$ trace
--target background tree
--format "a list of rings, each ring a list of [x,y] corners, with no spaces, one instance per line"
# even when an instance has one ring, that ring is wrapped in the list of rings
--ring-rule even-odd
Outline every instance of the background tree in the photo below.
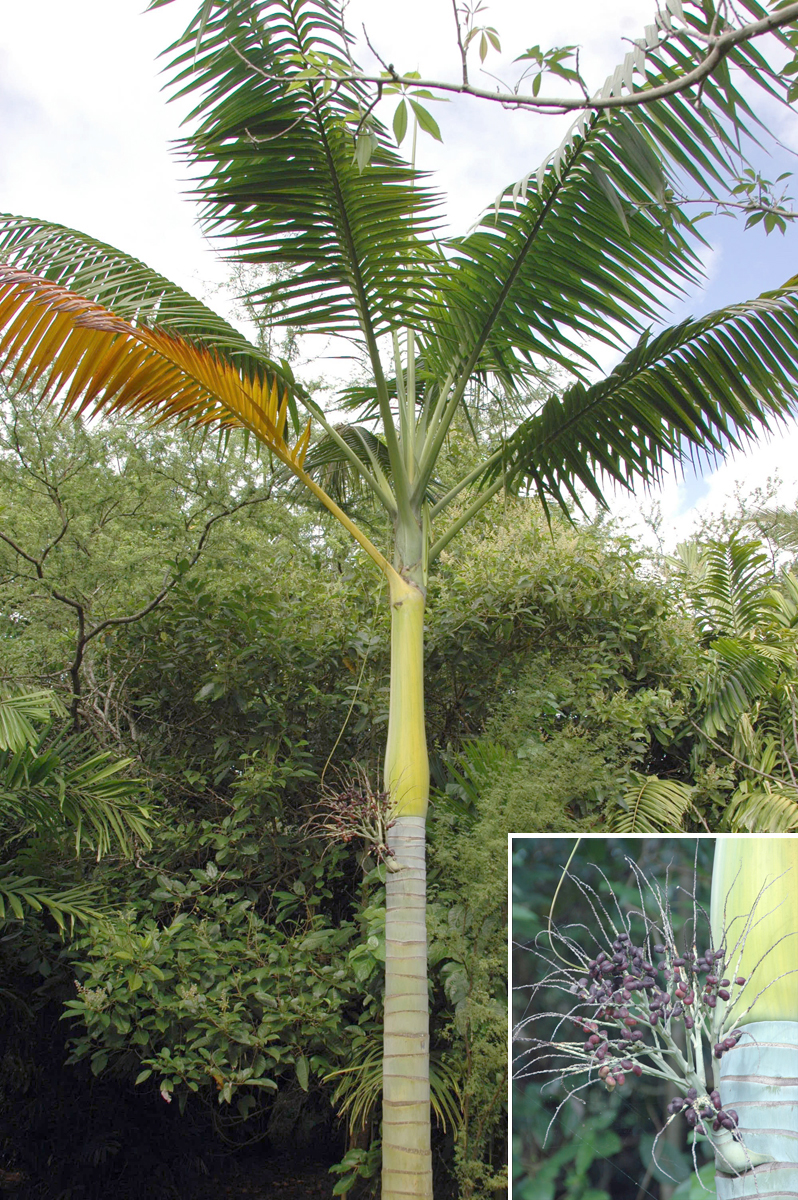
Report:
[[[218,7],[207,1],[174,51],[173,78],[179,91],[199,94],[185,151],[198,170],[206,221],[239,260],[290,265],[289,278],[257,289],[260,301],[279,304],[279,321],[360,340],[368,358],[373,382],[349,395],[367,429],[343,435],[294,381],[286,364],[271,363],[216,315],[129,257],[79,234],[23,219],[6,219],[0,312],[5,357],[27,384],[46,376],[49,395],[65,389],[65,408],[146,411],[207,425],[242,426],[262,442],[349,531],[388,580],[392,620],[391,701],[384,770],[391,818],[386,965],[383,1193],[430,1195],[423,850],[429,779],[423,708],[423,614],[428,571],[456,534],[502,489],[527,487],[557,505],[583,488],[600,500],[599,474],[626,485],[656,477],[665,462],[700,444],[721,452],[789,408],[795,387],[795,294],[791,287],[651,337],[646,328],[663,296],[699,274],[695,231],[672,200],[672,185],[681,170],[709,192],[734,176],[740,135],[755,118],[731,78],[733,66],[767,91],[785,96],[786,87],[749,39],[792,17],[791,9],[716,47],[715,13],[697,4],[665,21],[666,36],[651,37],[608,86],[618,103],[599,100],[538,174],[508,189],[471,234],[442,243],[435,238],[435,196],[393,148],[351,60],[350,43],[336,5],[322,0],[240,0]],[[536,393],[541,358],[565,368],[577,381],[532,410],[510,435],[485,448],[482,462],[441,494],[434,480],[455,414],[468,409],[476,386],[488,383],[522,399]],[[296,405],[303,403],[326,437],[320,454],[344,458],[384,508],[393,528],[392,562],[305,469],[312,425],[300,422]],[[607,379],[588,386],[586,372],[594,365],[585,337],[620,346],[624,331],[643,336]],[[687,57],[700,60],[707,38],[719,77],[700,71],[702,120],[680,94],[694,78],[670,82]],[[628,100],[636,68],[652,86],[643,105]]]

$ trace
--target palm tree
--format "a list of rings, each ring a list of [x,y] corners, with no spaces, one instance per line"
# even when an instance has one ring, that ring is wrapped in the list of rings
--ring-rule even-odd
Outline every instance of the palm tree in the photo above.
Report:
[[[761,543],[733,536],[726,541],[680,547],[683,576],[692,592],[697,621],[711,640],[708,645],[706,674],[699,691],[702,724],[694,726],[707,743],[741,770],[742,778],[730,797],[725,820],[732,831],[753,830],[783,832],[798,829],[798,582],[791,573],[776,580]],[[731,747],[727,749],[717,741],[724,736]]]
[[[727,971],[747,980],[734,1005],[735,1025],[744,1032],[740,1041],[723,1056],[720,1073],[720,1093],[724,1108],[732,1107],[739,1117],[739,1133],[753,1168],[744,1160],[737,1164],[738,1175],[721,1169],[716,1178],[718,1200],[769,1195],[787,1197],[798,1193],[798,1139],[795,1120],[798,1070],[798,984],[796,980],[796,941],[798,934],[798,841],[794,838],[729,837],[716,842],[712,884],[711,917],[715,944],[726,949]]]
[[[389,810],[383,1109],[383,1197],[431,1196],[424,848],[429,779],[423,700],[423,637],[427,575],[458,532],[503,489],[528,489],[546,506],[603,499],[601,478],[626,488],[656,480],[667,463],[701,448],[720,454],[790,412],[798,377],[798,291],[792,286],[652,335],[649,327],[667,299],[700,277],[699,237],[671,197],[677,172],[712,192],[729,178],[738,138],[755,119],[727,69],[731,63],[768,91],[783,95],[780,81],[751,44],[730,45],[719,79],[703,81],[700,110],[677,93],[632,109],[583,115],[542,169],[504,191],[472,232],[448,240],[437,236],[437,199],[424,176],[398,153],[352,68],[351,45],[337,0],[207,0],[172,52],[173,83],[197,100],[184,152],[195,169],[207,229],[237,262],[289,268],[249,297],[280,323],[355,340],[369,363],[369,384],[349,389],[343,403],[357,415],[349,425],[333,424],[284,364],[272,362],[220,317],[138,261],[79,232],[9,215],[0,228],[0,356],[23,386],[40,381],[65,412],[127,413],[244,430],[263,444],[348,530],[386,579],[392,622],[391,689],[385,765]],[[486,443],[474,429],[481,461],[444,490],[435,478],[455,418],[469,421],[486,396],[497,397],[509,418],[509,432]],[[339,459],[385,510],[393,532],[392,546],[380,549],[317,482],[316,469]],[[671,78],[690,59],[700,59],[711,16],[689,4],[679,39],[650,39],[643,69],[649,83]],[[607,377],[593,384],[590,340],[621,349],[628,334],[639,340]],[[540,403],[540,388],[553,366],[572,381]],[[619,91],[630,72],[622,70],[607,87]]]

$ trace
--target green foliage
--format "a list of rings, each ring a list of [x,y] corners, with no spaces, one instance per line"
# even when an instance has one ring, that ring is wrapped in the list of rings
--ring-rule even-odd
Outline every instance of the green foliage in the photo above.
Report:
[[[347,1194],[359,1180],[373,1180],[379,1171],[381,1162],[381,1143],[378,1139],[368,1149],[354,1148],[348,1151],[341,1162],[331,1168],[331,1172],[341,1176],[335,1184],[332,1190],[333,1195]]]
[[[30,692],[15,690],[0,686],[0,751],[9,751],[15,754],[37,741],[38,736],[31,721],[47,721],[53,711],[62,716],[66,715],[53,692],[48,690]]]
[[[197,14],[172,52],[171,73],[176,91],[196,95],[197,128],[186,141],[187,156],[204,178],[198,190],[209,226],[230,239],[231,253],[243,262],[289,262],[297,269],[277,286],[257,289],[260,302],[279,302],[279,320],[336,333],[367,325],[372,336],[403,322],[418,306],[419,298],[428,292],[428,256],[418,253],[419,240],[429,231],[433,194],[419,184],[422,178],[396,155],[384,128],[374,119],[365,121],[363,88],[347,81],[331,90],[314,81],[316,67],[348,68],[347,41],[337,9],[323,0],[259,0]]]
[[[151,845],[150,829],[153,822],[147,806],[140,801],[145,788],[143,781],[123,777],[132,763],[132,759],[115,759],[110,752],[88,753],[85,739],[64,737],[55,740],[46,732],[36,742],[17,751],[0,751],[0,819],[18,824],[17,839],[32,831],[40,838],[46,835],[56,839],[69,826],[74,830],[75,853],[79,854],[84,847],[94,850],[98,861],[114,847],[130,857],[137,846],[145,848]]]
[[[10,924],[13,920],[24,921],[27,914],[47,911],[61,931],[65,931],[68,923],[73,927],[75,920],[85,924],[103,918],[101,908],[97,906],[95,893],[80,884],[66,889],[55,890],[36,876],[16,874],[13,861],[0,864],[0,926]]]
[[[281,900],[281,915],[296,927],[292,934],[255,912],[250,888],[235,886],[242,874],[240,868],[218,866],[213,858],[183,878],[161,874],[135,907],[83,941],[77,949],[87,956],[77,962],[79,996],[65,1005],[86,1029],[73,1038],[73,1059],[89,1057],[96,1075],[126,1054],[138,1064],[137,1084],[151,1077],[165,1101],[176,1095],[183,1109],[189,1092],[217,1090],[219,1103],[232,1104],[242,1119],[262,1103],[258,1093],[289,1085],[303,1091],[341,1063],[351,1036],[347,1029],[361,1007],[359,981],[347,966],[347,954],[356,938],[356,927],[350,920],[333,926],[318,909],[326,891],[325,868],[319,863],[310,868],[311,891],[299,877]],[[359,1016],[362,1022],[374,1017],[367,1004]]]
[[[14,857],[0,865],[0,925],[25,919],[26,911],[36,913],[46,910],[63,932],[66,920],[85,923],[102,915],[93,889],[77,882],[58,890],[41,876],[53,872],[53,858],[63,854],[67,844],[73,840],[75,859],[88,847],[95,852],[97,861],[115,849],[131,857],[135,848],[151,846],[150,832],[153,822],[148,807],[142,803],[143,782],[122,777],[132,760],[114,758],[109,752],[91,753],[84,739],[37,731],[31,721],[48,720],[52,712],[64,717],[63,707],[51,690],[29,692],[3,687],[0,691],[0,826],[7,849],[15,849]]]
[[[684,749],[686,715],[700,647],[695,627],[679,611],[675,596],[654,574],[644,555],[623,537],[599,526],[578,529],[554,520],[550,530],[535,505],[512,506],[503,511],[497,505],[487,514],[493,530],[489,541],[483,541],[479,522],[442,566],[442,579],[431,603],[442,602],[436,625],[457,635],[438,642],[433,632],[429,676],[444,680],[448,671],[461,725],[449,724],[449,737],[480,722],[488,741],[479,741],[479,753],[493,755],[488,786],[497,803],[511,813],[510,829],[529,831],[601,826],[629,818],[624,798],[645,777],[691,785]],[[456,764],[441,766],[441,786],[467,800],[467,789]],[[679,828],[687,796],[676,786],[673,807],[666,827]],[[434,720],[435,688],[428,703]]]
[[[508,815],[485,785],[494,758],[489,750],[471,745],[459,760],[459,778],[468,786],[464,796],[441,793],[434,798],[431,855],[432,874],[431,897],[428,911],[429,955],[433,978],[442,983],[447,1004],[433,1014],[433,1025],[449,1045],[446,1057],[450,1064],[459,1064],[460,1119],[455,1128],[455,1171],[462,1199],[488,1197],[507,1186],[506,1169],[507,1028],[506,893],[503,883],[506,859]]]
[[[690,806],[694,788],[677,781],[661,780],[655,776],[633,776],[633,786],[628,789],[617,803],[623,812],[615,816],[612,828],[619,833],[651,832],[657,830],[669,831],[681,827],[686,812]]]

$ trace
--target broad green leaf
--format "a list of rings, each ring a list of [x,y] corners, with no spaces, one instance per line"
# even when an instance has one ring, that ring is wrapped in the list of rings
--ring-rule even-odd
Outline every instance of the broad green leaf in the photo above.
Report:
[[[398,145],[401,145],[407,130],[408,118],[406,101],[402,99],[395,110],[393,120],[393,131]]]
[[[417,120],[420,128],[431,135],[436,141],[442,141],[442,136],[438,125],[431,113],[423,106],[415,100],[411,98],[410,103]]]

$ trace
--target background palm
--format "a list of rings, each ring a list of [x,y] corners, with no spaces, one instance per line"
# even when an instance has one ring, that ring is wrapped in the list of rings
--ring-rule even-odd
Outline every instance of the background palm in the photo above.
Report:
[[[733,536],[726,541],[680,548],[679,572],[695,607],[698,621],[708,639],[706,673],[699,690],[700,732],[742,769],[742,776],[729,800],[728,819],[731,830],[794,830],[796,823],[798,752],[798,674],[796,656],[798,648],[798,583],[791,572],[775,578],[770,560],[760,543]],[[724,739],[728,752],[717,740]]]
[[[80,883],[61,890],[47,879],[48,845],[71,839],[78,854],[87,847],[94,851],[98,860],[114,848],[131,857],[136,847],[150,846],[148,829],[152,824],[148,809],[141,802],[142,782],[123,778],[131,759],[114,759],[109,752],[91,753],[78,737],[52,737],[49,728],[50,714],[66,715],[53,692],[0,688],[0,826],[7,851],[14,850],[14,857],[0,864],[0,927],[10,918],[24,919],[26,910],[49,912],[63,931],[66,920],[83,922],[103,916],[92,889]]]
[[[397,819],[391,835],[397,871],[388,873],[384,1196],[391,1197],[409,1169],[417,1196],[430,1194],[427,1122],[423,885],[423,829],[429,783],[423,720],[423,610],[427,571],[459,530],[502,488],[530,488],[547,504],[602,497],[601,477],[626,486],[656,478],[666,464],[700,446],[720,453],[790,409],[796,376],[796,291],[791,287],[652,336],[647,328],[666,298],[700,277],[699,238],[669,192],[677,171],[711,194],[735,173],[736,136],[755,120],[730,78],[729,62],[766,90],[780,94],[780,83],[753,46],[738,45],[703,91],[701,112],[679,95],[628,111],[582,117],[553,157],[537,174],[506,190],[469,235],[442,240],[436,237],[437,199],[421,175],[395,151],[362,83],[351,79],[350,43],[333,0],[233,0],[217,7],[207,1],[173,51],[172,72],[176,88],[199,97],[185,151],[196,170],[206,226],[237,262],[289,266],[289,273],[251,293],[280,322],[357,340],[367,356],[372,382],[348,395],[368,433],[356,436],[331,422],[283,363],[272,362],[216,314],[124,253],[45,222],[7,216],[0,238],[2,353],[24,384],[45,378],[51,397],[62,392],[65,409],[141,412],[246,431],[268,447],[357,539],[389,581],[394,629],[386,781]],[[476,402],[482,389],[495,390],[526,414],[513,431],[486,444],[482,460],[439,496],[434,477],[453,420]],[[325,441],[306,464],[344,462],[383,506],[393,526],[393,546],[383,553],[318,484],[305,465],[310,437],[303,406]],[[649,81],[670,78],[685,54],[696,57],[713,15],[691,6],[681,38],[652,45],[644,68]],[[630,333],[640,340],[606,379],[590,384],[595,342],[619,347]],[[414,1016],[406,1027],[396,967],[410,942],[416,945],[411,971]],[[539,404],[539,381],[552,364],[571,376],[571,385]],[[308,64],[341,77],[327,88]],[[419,1129],[395,1121],[397,1112],[415,1114]]]

